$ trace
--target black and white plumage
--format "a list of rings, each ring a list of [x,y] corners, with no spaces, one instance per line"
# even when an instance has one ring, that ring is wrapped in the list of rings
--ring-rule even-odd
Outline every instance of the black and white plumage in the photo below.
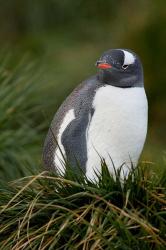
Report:
[[[64,172],[64,160],[62,153],[68,159],[75,172],[79,163],[88,178],[92,180],[96,178],[95,172],[101,171],[101,158],[104,158],[108,166],[110,172],[113,173],[113,161],[115,168],[119,168],[123,163],[123,175],[127,175],[132,164],[136,166],[144,145],[147,131],[147,112],[148,108],[146,95],[144,89],[142,65],[137,55],[132,51],[125,49],[113,49],[105,52],[96,64],[99,69],[98,73],[80,84],[67,98],[56,113],[49,130],[44,144],[43,157],[44,162],[47,169]]]

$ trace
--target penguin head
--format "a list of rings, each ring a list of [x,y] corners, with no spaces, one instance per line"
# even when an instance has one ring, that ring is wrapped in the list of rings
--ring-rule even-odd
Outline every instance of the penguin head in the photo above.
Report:
[[[135,53],[128,49],[112,49],[103,53],[99,60],[96,63],[97,68],[99,68],[99,75],[98,73],[99,80],[103,82],[104,84],[108,84],[117,87],[125,88],[134,87],[143,87],[143,71],[141,62],[139,58]]]

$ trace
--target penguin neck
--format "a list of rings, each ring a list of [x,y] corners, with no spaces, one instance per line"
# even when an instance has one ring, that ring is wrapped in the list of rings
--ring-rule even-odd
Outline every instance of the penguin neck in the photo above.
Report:
[[[114,77],[113,75],[107,74],[105,74],[107,73],[103,71],[99,71],[99,73],[97,75],[98,80],[103,84],[101,85],[109,85],[115,87],[126,88],[130,88],[131,86],[131,85],[129,86],[125,85],[124,87],[122,83],[121,85],[121,79],[119,79],[119,80]]]
[[[99,71],[97,75],[98,80],[104,85],[106,84],[109,85],[116,87],[123,88],[140,87],[144,87],[143,74],[139,74],[138,76],[134,76],[134,75],[127,78],[117,78],[115,75],[107,73],[103,71]]]
[[[104,84],[108,84],[111,85],[112,79],[113,78],[109,76],[109,78],[107,74],[106,75],[104,71],[99,71],[97,75],[99,81]]]

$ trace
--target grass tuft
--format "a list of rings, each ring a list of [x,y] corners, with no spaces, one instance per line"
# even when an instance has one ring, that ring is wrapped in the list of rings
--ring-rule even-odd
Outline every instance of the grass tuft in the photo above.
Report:
[[[132,172],[127,180],[124,180],[123,185],[120,181],[119,172],[114,177],[109,174],[107,167],[103,165],[103,170],[98,182],[94,183],[82,177],[80,178],[70,174],[65,178],[44,172],[39,174],[23,178],[14,182],[0,190],[0,249],[10,249],[14,250],[33,249],[104,249],[125,249],[129,250],[148,249],[165,249],[166,245],[166,177],[165,173],[159,178],[150,171],[150,166],[144,167],[140,167]]]
[[[35,169],[38,164],[39,146],[41,143],[42,130],[46,123],[41,115],[42,103],[41,105],[40,95],[43,83],[41,80],[40,73],[41,69],[36,70],[37,66],[37,63],[30,63],[29,58],[25,56],[17,62],[13,63],[13,56],[0,54],[1,63],[0,66],[0,131],[1,134],[0,139],[0,168],[1,180],[7,181],[31,174],[32,169]]]

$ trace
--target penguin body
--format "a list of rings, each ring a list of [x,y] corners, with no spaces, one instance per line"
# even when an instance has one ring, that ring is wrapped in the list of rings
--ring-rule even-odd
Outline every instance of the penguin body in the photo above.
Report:
[[[114,173],[114,166],[116,169],[124,165],[122,174],[126,177],[132,165],[136,166],[143,147],[146,136],[147,128],[147,101],[143,81],[143,74],[141,62],[135,53],[124,49],[116,49],[105,52],[97,63],[99,69],[99,73],[85,81],[76,88],[63,103],[57,112],[53,120],[44,144],[43,158],[46,168],[55,171],[65,173],[65,163],[64,156],[69,161],[74,171],[78,171],[78,162],[88,179],[95,179],[96,173],[101,171],[101,159],[104,159],[111,173]]]

